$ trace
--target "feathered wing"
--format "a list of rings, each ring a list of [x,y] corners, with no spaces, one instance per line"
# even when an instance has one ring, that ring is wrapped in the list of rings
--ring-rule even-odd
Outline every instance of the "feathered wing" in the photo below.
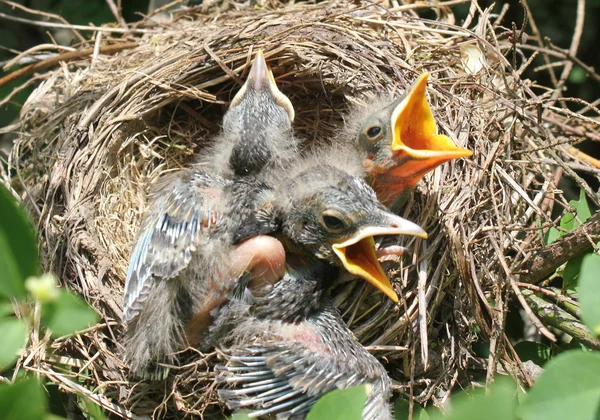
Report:
[[[256,417],[272,414],[280,418],[303,418],[319,397],[332,390],[368,383],[372,386],[363,414],[363,419],[385,419],[391,416],[387,401],[390,393],[390,381],[382,365],[361,346],[332,307],[328,307],[304,321],[296,324],[277,321],[252,321],[252,327],[241,325],[247,336],[251,330],[257,332],[253,340],[241,339],[242,344],[233,347],[226,355],[227,364],[216,368],[217,380],[231,389],[219,390],[219,396],[232,409],[244,408],[253,410],[249,416]]]
[[[228,182],[221,178],[209,176],[189,170],[183,170],[162,178],[150,198],[149,208],[131,257],[125,285],[123,322],[129,322],[138,315],[156,281],[168,280],[174,278],[186,268],[203,237],[219,228],[222,219],[223,189]]]

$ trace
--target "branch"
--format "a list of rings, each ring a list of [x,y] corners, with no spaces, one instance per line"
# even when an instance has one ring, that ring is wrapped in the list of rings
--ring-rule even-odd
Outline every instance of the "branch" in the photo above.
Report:
[[[530,290],[524,289],[522,293],[538,317],[543,320],[545,324],[558,329],[568,334],[582,344],[591,349],[600,350],[600,341],[593,335],[589,329],[576,318],[556,305],[546,301]]]
[[[0,79],[0,87],[1,87],[21,77],[37,72],[46,70],[55,66],[62,62],[69,62],[90,55],[94,52],[94,48],[87,48],[56,55],[47,59],[27,66],[8,74]],[[135,42],[128,42],[102,47],[99,52],[102,54],[112,54],[127,49],[134,48],[139,45]]]
[[[519,281],[526,283],[537,283],[553,273],[558,267],[584,252],[593,246],[593,241],[600,241],[600,212],[598,212],[575,230],[538,251],[534,251],[534,255],[523,263],[519,271],[524,274],[520,275]]]

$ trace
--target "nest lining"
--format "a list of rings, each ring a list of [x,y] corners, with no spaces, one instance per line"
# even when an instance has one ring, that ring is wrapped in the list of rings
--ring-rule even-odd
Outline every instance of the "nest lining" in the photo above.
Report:
[[[597,175],[598,170],[567,155],[565,146],[583,139],[572,135],[579,124],[591,125],[589,118],[555,107],[544,93],[534,94],[531,81],[522,80],[506,58],[515,50],[525,56],[520,44],[510,41],[494,15],[480,10],[477,32],[453,24],[451,11],[443,9],[439,21],[422,20],[412,11],[395,11],[370,3],[280,4],[269,10],[248,9],[226,10],[227,2],[206,13],[191,8],[163,26],[148,26],[148,32],[137,39],[138,47],[113,55],[84,58],[38,76],[42,81],[21,111],[21,130],[9,162],[20,176],[4,180],[18,190],[39,224],[46,270],[57,272],[63,284],[84,296],[103,316],[103,322],[74,337],[40,342],[50,344],[54,354],[45,351],[36,338],[20,363],[23,367],[40,371],[70,392],[82,392],[120,417],[149,414],[167,418],[220,412],[210,369],[218,360],[218,352],[203,354],[188,349],[165,383],[138,382],[130,378],[120,356],[122,293],[129,257],[145,207],[147,191],[162,174],[187,165],[209,136],[217,132],[222,114],[247,73],[252,49],[262,48],[280,87],[296,109],[295,131],[312,148],[338,135],[350,106],[376,96],[402,93],[424,70],[432,74],[427,91],[440,131],[476,153],[471,160],[447,163],[424,179],[402,213],[429,232],[429,240],[403,242],[414,253],[384,265],[403,292],[398,308],[361,281],[337,286],[333,298],[356,335],[386,366],[400,395],[422,404],[442,404],[457,383],[467,387],[483,361],[473,354],[472,343],[480,337],[492,342],[487,375],[493,375],[497,362],[511,375],[527,384],[527,374],[501,329],[514,284],[511,271],[517,269],[542,242],[543,234],[555,224],[545,200],[568,207],[555,182],[555,168],[560,168],[586,190],[591,201],[598,204],[598,198],[572,168],[583,168]],[[481,51],[482,68],[472,75],[465,64],[465,47]],[[111,38],[104,43],[125,42]]]

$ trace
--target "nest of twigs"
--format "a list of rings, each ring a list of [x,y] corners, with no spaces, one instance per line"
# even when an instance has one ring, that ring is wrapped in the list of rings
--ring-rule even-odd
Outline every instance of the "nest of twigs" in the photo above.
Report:
[[[336,287],[334,298],[353,332],[387,367],[398,395],[424,405],[442,404],[456,385],[468,386],[472,381],[493,376],[498,369],[527,385],[532,381],[502,330],[509,305],[526,307],[534,325],[543,328],[519,290],[547,276],[532,256],[544,246],[543,236],[556,222],[551,216],[558,206],[569,207],[557,185],[561,175],[575,181],[596,205],[598,198],[580,175],[581,171],[597,176],[599,170],[573,156],[570,144],[600,137],[597,121],[569,110],[557,100],[564,78],[553,87],[541,87],[519,76],[530,63],[531,50],[539,49],[535,36],[524,42],[521,30],[502,28],[501,17],[473,6],[466,22],[458,26],[450,9],[436,8],[437,20],[419,18],[420,4],[390,8],[367,2],[276,5],[264,9],[225,2],[206,10],[188,9],[175,15],[173,21],[157,25],[147,19],[120,37],[110,37],[111,28],[85,45],[67,62],[35,76],[41,83],[22,108],[18,137],[10,159],[10,175],[4,174],[4,182],[18,192],[38,223],[46,270],[56,272],[64,285],[82,295],[102,316],[101,323],[75,336],[46,342],[53,352],[43,351],[38,338],[20,361],[23,367],[40,372],[69,392],[82,392],[120,417],[145,414],[171,418],[187,414],[220,413],[211,370],[219,355],[188,350],[165,382],[138,382],[130,377],[120,355],[122,293],[128,262],[151,185],[165,172],[189,164],[209,136],[217,132],[222,114],[248,72],[252,49],[262,48],[282,91],[291,99],[296,111],[295,132],[308,143],[319,144],[338,134],[349,106],[376,94],[402,92],[425,70],[431,73],[428,94],[440,131],[474,152],[473,158],[446,164],[425,178],[402,213],[429,232],[429,240],[417,242],[403,259],[385,264],[403,293],[397,308],[361,281]],[[478,339],[491,344],[489,358],[475,357],[472,344]]]

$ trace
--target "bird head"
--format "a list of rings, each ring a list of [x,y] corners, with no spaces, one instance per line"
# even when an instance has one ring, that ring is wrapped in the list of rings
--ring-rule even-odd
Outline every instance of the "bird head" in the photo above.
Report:
[[[350,272],[363,278],[372,284],[397,303],[398,298],[386,274],[379,263],[375,251],[374,235],[411,235],[427,238],[426,232],[417,225],[390,212],[377,201],[374,191],[360,178],[328,165],[320,165],[306,170],[295,177],[292,183],[286,186],[286,206],[282,223],[283,232],[293,245],[318,258],[343,267]]]
[[[376,181],[374,187],[384,204],[388,204],[405,190],[414,188],[424,175],[444,162],[457,158],[472,156],[472,151],[459,147],[447,136],[439,134],[432,112],[426,97],[426,86],[429,74],[424,72],[407,93],[390,104],[368,115],[361,126],[356,139],[359,149],[367,153],[362,164],[372,179],[383,174],[393,186],[388,185],[385,194],[381,194]]]
[[[234,144],[230,158],[230,164],[236,174],[243,176],[259,172],[267,163],[279,161],[279,154],[289,153],[290,148],[296,147],[292,135],[292,123],[295,114],[294,109],[289,99],[278,89],[272,72],[266,62],[262,51],[258,51],[254,60],[246,81],[233,99],[223,121],[223,130],[226,138]]]

